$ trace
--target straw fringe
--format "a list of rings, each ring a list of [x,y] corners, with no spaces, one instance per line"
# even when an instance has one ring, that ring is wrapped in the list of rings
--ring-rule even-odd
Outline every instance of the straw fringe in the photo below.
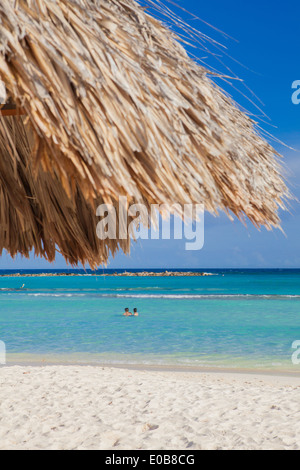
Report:
[[[13,255],[19,252],[27,256],[33,247],[38,255],[54,260],[56,244],[71,264],[89,262],[93,267],[106,261],[110,250],[115,253],[119,246],[127,253],[130,245],[128,240],[100,242],[96,236],[95,208],[98,202],[115,203],[120,194],[127,195],[132,202],[161,203],[204,203],[206,210],[216,214],[222,209],[242,219],[248,217],[256,226],[279,227],[278,207],[284,208],[284,199],[289,196],[274,149],[256,132],[255,123],[234,104],[210,79],[207,70],[190,59],[174,34],[132,0],[2,0],[0,6],[0,76],[11,99],[26,111],[28,118],[0,118],[1,150],[0,176],[1,186],[0,248],[5,248]]]

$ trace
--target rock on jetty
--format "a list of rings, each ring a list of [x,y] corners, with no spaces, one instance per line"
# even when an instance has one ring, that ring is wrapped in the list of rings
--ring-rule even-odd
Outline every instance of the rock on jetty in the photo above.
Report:
[[[212,273],[198,272],[183,272],[179,271],[177,272],[173,271],[153,272],[144,271],[142,272],[124,272],[102,273],[85,273],[87,274],[79,273],[73,273],[64,272],[56,273],[22,273],[4,274],[0,274],[0,277],[49,277],[72,276],[87,276],[85,275],[94,276],[100,276],[131,277],[162,277],[183,276],[187,277],[198,276],[196,277],[205,276],[212,276]]]
[[[128,272],[120,273],[116,272],[111,274],[103,274],[106,276],[114,276],[145,277],[159,277],[166,276],[164,277],[181,276],[199,276],[209,276],[213,275],[212,273],[198,272],[182,272],[178,271],[178,272],[173,271],[153,272],[149,272],[146,271],[142,272]]]

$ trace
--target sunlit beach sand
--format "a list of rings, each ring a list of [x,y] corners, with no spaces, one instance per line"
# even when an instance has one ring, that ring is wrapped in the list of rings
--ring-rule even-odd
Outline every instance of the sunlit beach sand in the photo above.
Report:
[[[0,369],[0,449],[97,449],[114,450],[147,449],[186,449],[190,450],[207,449],[300,449],[299,377],[229,373],[221,372],[215,373],[112,368],[107,367],[54,365],[56,366],[20,366],[4,367]]]

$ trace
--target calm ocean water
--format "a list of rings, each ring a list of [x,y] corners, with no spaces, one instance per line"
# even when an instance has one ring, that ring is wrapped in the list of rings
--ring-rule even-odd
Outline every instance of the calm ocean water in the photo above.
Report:
[[[6,345],[8,362],[35,361],[43,360],[56,362],[187,365],[203,367],[209,367],[288,370],[300,374],[300,365],[293,365],[291,358],[293,353],[292,344],[295,340],[300,340],[300,270],[227,270],[221,271],[207,270],[215,275],[207,277],[114,277],[92,276],[81,271],[82,276],[46,277],[0,277],[0,338]],[[128,318],[122,316],[125,307],[138,308],[140,317]]]

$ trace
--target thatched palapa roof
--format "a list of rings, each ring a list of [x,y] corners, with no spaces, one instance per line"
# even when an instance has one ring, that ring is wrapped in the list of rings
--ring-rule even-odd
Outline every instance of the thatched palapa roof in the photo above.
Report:
[[[87,262],[93,267],[108,260],[109,250],[113,253],[120,247],[127,253],[131,244],[128,240],[102,242],[96,238],[95,206],[100,202],[115,203],[120,195],[127,195],[130,201],[151,203],[204,203],[206,210],[216,214],[221,209],[240,218],[247,217],[257,226],[279,227],[278,209],[287,193],[274,150],[257,132],[254,124],[211,79],[207,70],[190,58],[174,33],[131,0],[0,0],[0,97],[8,103],[0,118],[0,248],[27,256],[31,250],[51,261],[55,258],[55,245],[70,263]]]

